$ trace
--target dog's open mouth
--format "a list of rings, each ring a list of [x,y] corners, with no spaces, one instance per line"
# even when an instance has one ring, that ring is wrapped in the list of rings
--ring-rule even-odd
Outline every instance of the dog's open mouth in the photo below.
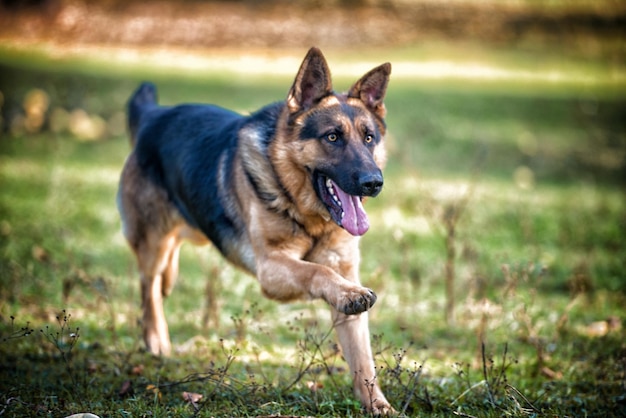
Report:
[[[324,175],[318,174],[316,180],[317,191],[320,198],[328,210],[333,220],[351,234],[355,236],[360,236],[366,233],[369,228],[369,222],[368,217],[362,205],[362,197],[351,195],[345,192],[333,181]]]

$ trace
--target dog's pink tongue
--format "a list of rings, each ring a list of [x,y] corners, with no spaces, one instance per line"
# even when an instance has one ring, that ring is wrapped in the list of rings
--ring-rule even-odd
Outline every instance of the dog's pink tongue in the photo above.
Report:
[[[360,236],[366,233],[369,228],[369,222],[368,217],[363,207],[360,197],[347,194],[333,182],[333,185],[338,198],[341,202],[344,213],[342,220],[342,226],[351,234],[355,236]]]

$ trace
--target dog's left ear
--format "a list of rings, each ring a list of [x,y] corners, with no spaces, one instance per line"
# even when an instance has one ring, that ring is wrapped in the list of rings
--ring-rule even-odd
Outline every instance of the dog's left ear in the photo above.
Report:
[[[385,107],[383,102],[391,72],[391,63],[385,63],[371,70],[355,83],[349,91],[348,97],[360,99],[366,106],[370,110],[383,119],[386,112]]]
[[[291,114],[306,110],[310,108],[322,98],[332,93],[332,86],[330,70],[324,57],[318,48],[314,47],[310,49],[302,63],[293,85],[290,90],[286,103]]]

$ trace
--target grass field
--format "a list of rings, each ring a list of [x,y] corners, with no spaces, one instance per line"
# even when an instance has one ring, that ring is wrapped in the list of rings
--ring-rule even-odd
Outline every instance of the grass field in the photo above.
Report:
[[[370,316],[380,382],[394,407],[405,416],[626,416],[626,339],[622,323],[626,317],[626,204],[624,184],[626,161],[626,86],[622,67],[543,55],[471,52],[469,62],[442,60],[434,50],[376,52],[365,61],[401,61],[399,74],[392,80],[387,98],[390,158],[383,194],[367,203],[372,227],[362,241],[362,281],[380,296]],[[118,417],[179,416],[360,416],[360,406],[351,395],[350,378],[334,340],[326,307],[319,301],[282,305],[263,299],[256,281],[227,265],[212,248],[183,247],[180,279],[166,305],[175,354],[165,360],[143,352],[139,323],[139,287],[135,264],[122,236],[115,201],[117,181],[129,147],[124,130],[124,101],[142,78],[151,78],[158,84],[162,103],[210,101],[245,112],[284,98],[293,77],[280,72],[249,77],[239,68],[225,74],[128,62],[107,67],[104,59],[72,57],[53,60],[45,54],[3,50],[0,55],[4,134],[0,141],[0,416],[64,416],[79,412]],[[362,73],[355,52],[349,58],[358,70],[353,75],[337,51],[329,53],[330,66],[343,65],[337,87],[344,88]],[[443,78],[427,75],[430,68],[456,68]],[[446,275],[454,271],[454,299],[446,290]],[[202,394],[201,400],[188,401],[183,393]],[[475,72],[464,72],[471,60]]]

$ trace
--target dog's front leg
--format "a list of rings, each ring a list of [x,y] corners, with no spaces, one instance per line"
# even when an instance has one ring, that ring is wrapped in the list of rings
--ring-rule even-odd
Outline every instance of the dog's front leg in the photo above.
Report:
[[[347,280],[328,266],[293,258],[292,254],[276,251],[271,256],[257,260],[257,276],[265,295],[270,298],[285,301],[301,298],[322,298],[331,305],[334,323],[344,355],[353,375],[355,392],[368,411],[377,414],[386,414],[394,412],[376,382],[373,358],[370,345],[367,310],[372,306],[376,299],[374,292],[360,285],[357,280]]]
[[[354,315],[369,310],[376,300],[376,296],[373,291],[358,284],[347,280],[328,267],[323,265],[297,259],[283,252],[278,252],[257,262],[257,276],[264,294],[269,298],[281,301],[287,301],[310,298],[322,298],[335,309],[347,315]]]
[[[367,312],[357,315],[348,316],[333,309],[332,314],[333,323],[345,358],[348,363],[353,379],[355,393],[368,412],[385,415],[393,413],[393,409],[383,394],[377,382],[370,340]]]

